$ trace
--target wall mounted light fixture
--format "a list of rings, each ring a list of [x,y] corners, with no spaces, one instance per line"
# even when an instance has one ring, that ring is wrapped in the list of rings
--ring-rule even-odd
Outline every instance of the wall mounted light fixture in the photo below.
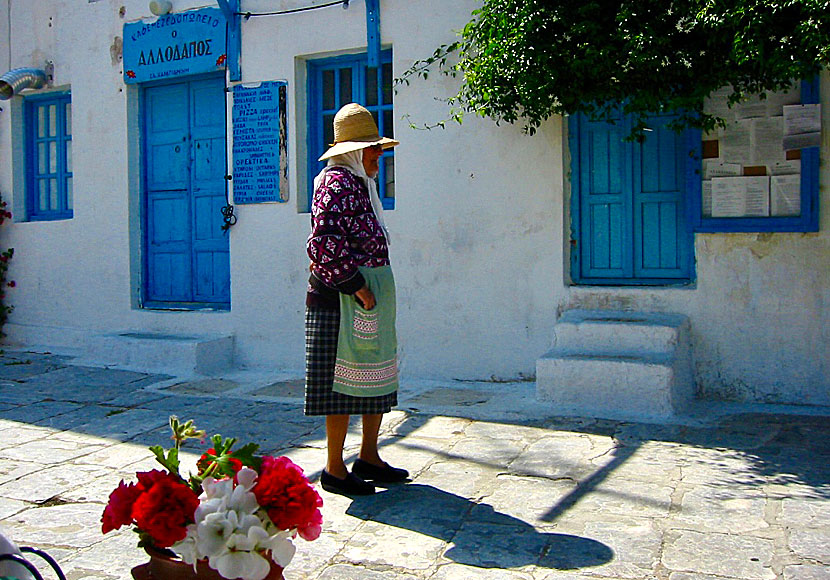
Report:
[[[152,14],[159,16],[166,15],[172,11],[172,2],[169,0],[152,0],[149,4],[149,8]]]

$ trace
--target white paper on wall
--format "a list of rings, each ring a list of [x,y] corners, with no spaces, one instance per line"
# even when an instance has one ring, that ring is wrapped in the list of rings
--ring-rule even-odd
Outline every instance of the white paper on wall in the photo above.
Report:
[[[770,214],[773,216],[798,216],[801,214],[800,175],[778,175],[770,177]]]
[[[720,142],[720,158],[723,163],[737,163],[743,165],[748,165],[751,161],[750,151],[751,131],[752,119],[744,119],[730,123],[726,129]]]
[[[762,100],[758,97],[753,95],[744,102],[734,105],[735,115],[736,119],[760,118],[767,116],[767,104],[765,100]]]
[[[765,165],[769,166],[781,161],[785,161],[785,153],[781,145],[783,138],[783,116],[753,119],[751,125],[750,139],[751,161],[754,165]]]
[[[733,110],[727,106],[727,101],[728,97],[732,92],[732,86],[727,86],[717,90],[708,98],[704,100],[704,112],[723,119],[728,122],[734,120],[735,114]]]
[[[762,177],[735,177],[713,178],[712,183],[712,217],[764,217],[769,216],[770,178],[765,176]]]
[[[801,173],[801,164],[800,160],[791,160],[787,161],[779,162],[769,166],[770,175],[796,175]]]
[[[710,217],[712,214],[712,180],[707,180],[702,182],[702,189],[701,193],[702,197],[702,203],[701,212],[704,217]]]
[[[800,104],[801,100],[800,82],[795,82],[790,89],[785,91],[777,91],[767,93],[767,116],[783,116],[783,107],[786,105],[793,105]]]
[[[718,177],[741,176],[743,168],[741,164],[733,163],[721,163],[716,159],[703,159],[703,179],[707,180]]]
[[[783,149],[788,150],[820,146],[821,116],[820,104],[806,104],[804,105],[789,105],[783,107],[784,127]]]

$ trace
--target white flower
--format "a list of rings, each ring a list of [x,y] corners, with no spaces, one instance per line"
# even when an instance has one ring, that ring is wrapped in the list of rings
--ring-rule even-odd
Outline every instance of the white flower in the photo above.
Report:
[[[220,552],[224,549],[229,539],[236,529],[238,522],[236,512],[231,511],[229,512],[217,512],[208,514],[203,520],[197,523],[196,536],[196,541],[198,552],[201,557],[209,557]]]
[[[174,544],[171,548],[173,551],[180,555],[183,560],[188,564],[195,566],[196,561],[202,557],[197,547],[196,538],[196,530],[197,526],[194,524],[187,525],[187,534],[184,539]]]
[[[296,551],[296,548],[291,539],[293,534],[289,530],[285,530],[273,535],[265,542],[260,542],[259,546],[263,549],[270,551],[272,559],[279,565],[284,568],[290,563]]]
[[[250,527],[247,534],[235,533],[228,538],[225,549],[209,558],[209,565],[216,570],[224,577],[229,579],[240,578],[244,580],[263,580],[270,571],[270,562],[255,551],[259,542],[268,538],[267,532],[261,527]]]
[[[269,553],[274,562],[285,568],[291,560],[296,550],[292,540],[292,531],[282,531],[272,534],[274,527],[267,515],[260,507],[252,490],[256,483],[257,472],[244,466],[237,474],[235,485],[233,479],[228,478],[217,480],[211,477],[205,478],[199,506],[194,516],[195,524],[188,525],[186,538],[172,546],[185,562],[194,565],[197,560],[207,558],[210,566],[226,579],[263,580],[270,571],[270,562],[263,554]]]

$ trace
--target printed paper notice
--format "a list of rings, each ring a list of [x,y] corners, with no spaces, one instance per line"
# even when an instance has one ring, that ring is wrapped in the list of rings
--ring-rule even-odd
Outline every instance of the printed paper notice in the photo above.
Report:
[[[789,161],[779,162],[774,164],[769,167],[770,175],[796,175],[801,173],[801,160],[791,160]]]
[[[770,177],[770,212],[772,216],[799,216],[801,213],[800,202],[800,175],[778,175]]]
[[[769,217],[770,177],[735,177],[713,178],[712,183],[712,217]]]
[[[784,129],[783,149],[788,150],[820,146],[821,117],[820,104],[806,104],[804,105],[789,105],[783,107]]]
[[[735,163],[743,165],[747,165],[751,164],[750,150],[751,134],[750,136],[752,119],[743,119],[732,123],[728,125],[720,142],[720,150],[721,160],[725,163]]]
[[[707,180],[702,182],[702,189],[701,193],[702,197],[702,206],[701,210],[704,217],[711,217],[712,213],[712,182]]]
[[[783,137],[783,116],[758,119],[753,119],[751,131],[751,161],[757,165],[771,165],[779,161],[785,161],[785,156],[781,144]]]
[[[707,180],[717,177],[727,177],[740,176],[742,173],[742,164],[726,163],[720,163],[715,159],[712,160],[703,160],[703,168],[704,174],[703,179]]]

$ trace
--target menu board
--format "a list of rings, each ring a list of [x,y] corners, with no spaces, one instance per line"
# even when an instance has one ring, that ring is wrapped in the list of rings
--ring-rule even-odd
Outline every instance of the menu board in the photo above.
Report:
[[[287,175],[285,105],[287,83],[283,81],[269,81],[255,84],[240,84],[233,87],[232,123],[233,127],[233,169],[232,176],[233,196],[235,204],[249,204],[271,202],[285,202],[288,198]]]

